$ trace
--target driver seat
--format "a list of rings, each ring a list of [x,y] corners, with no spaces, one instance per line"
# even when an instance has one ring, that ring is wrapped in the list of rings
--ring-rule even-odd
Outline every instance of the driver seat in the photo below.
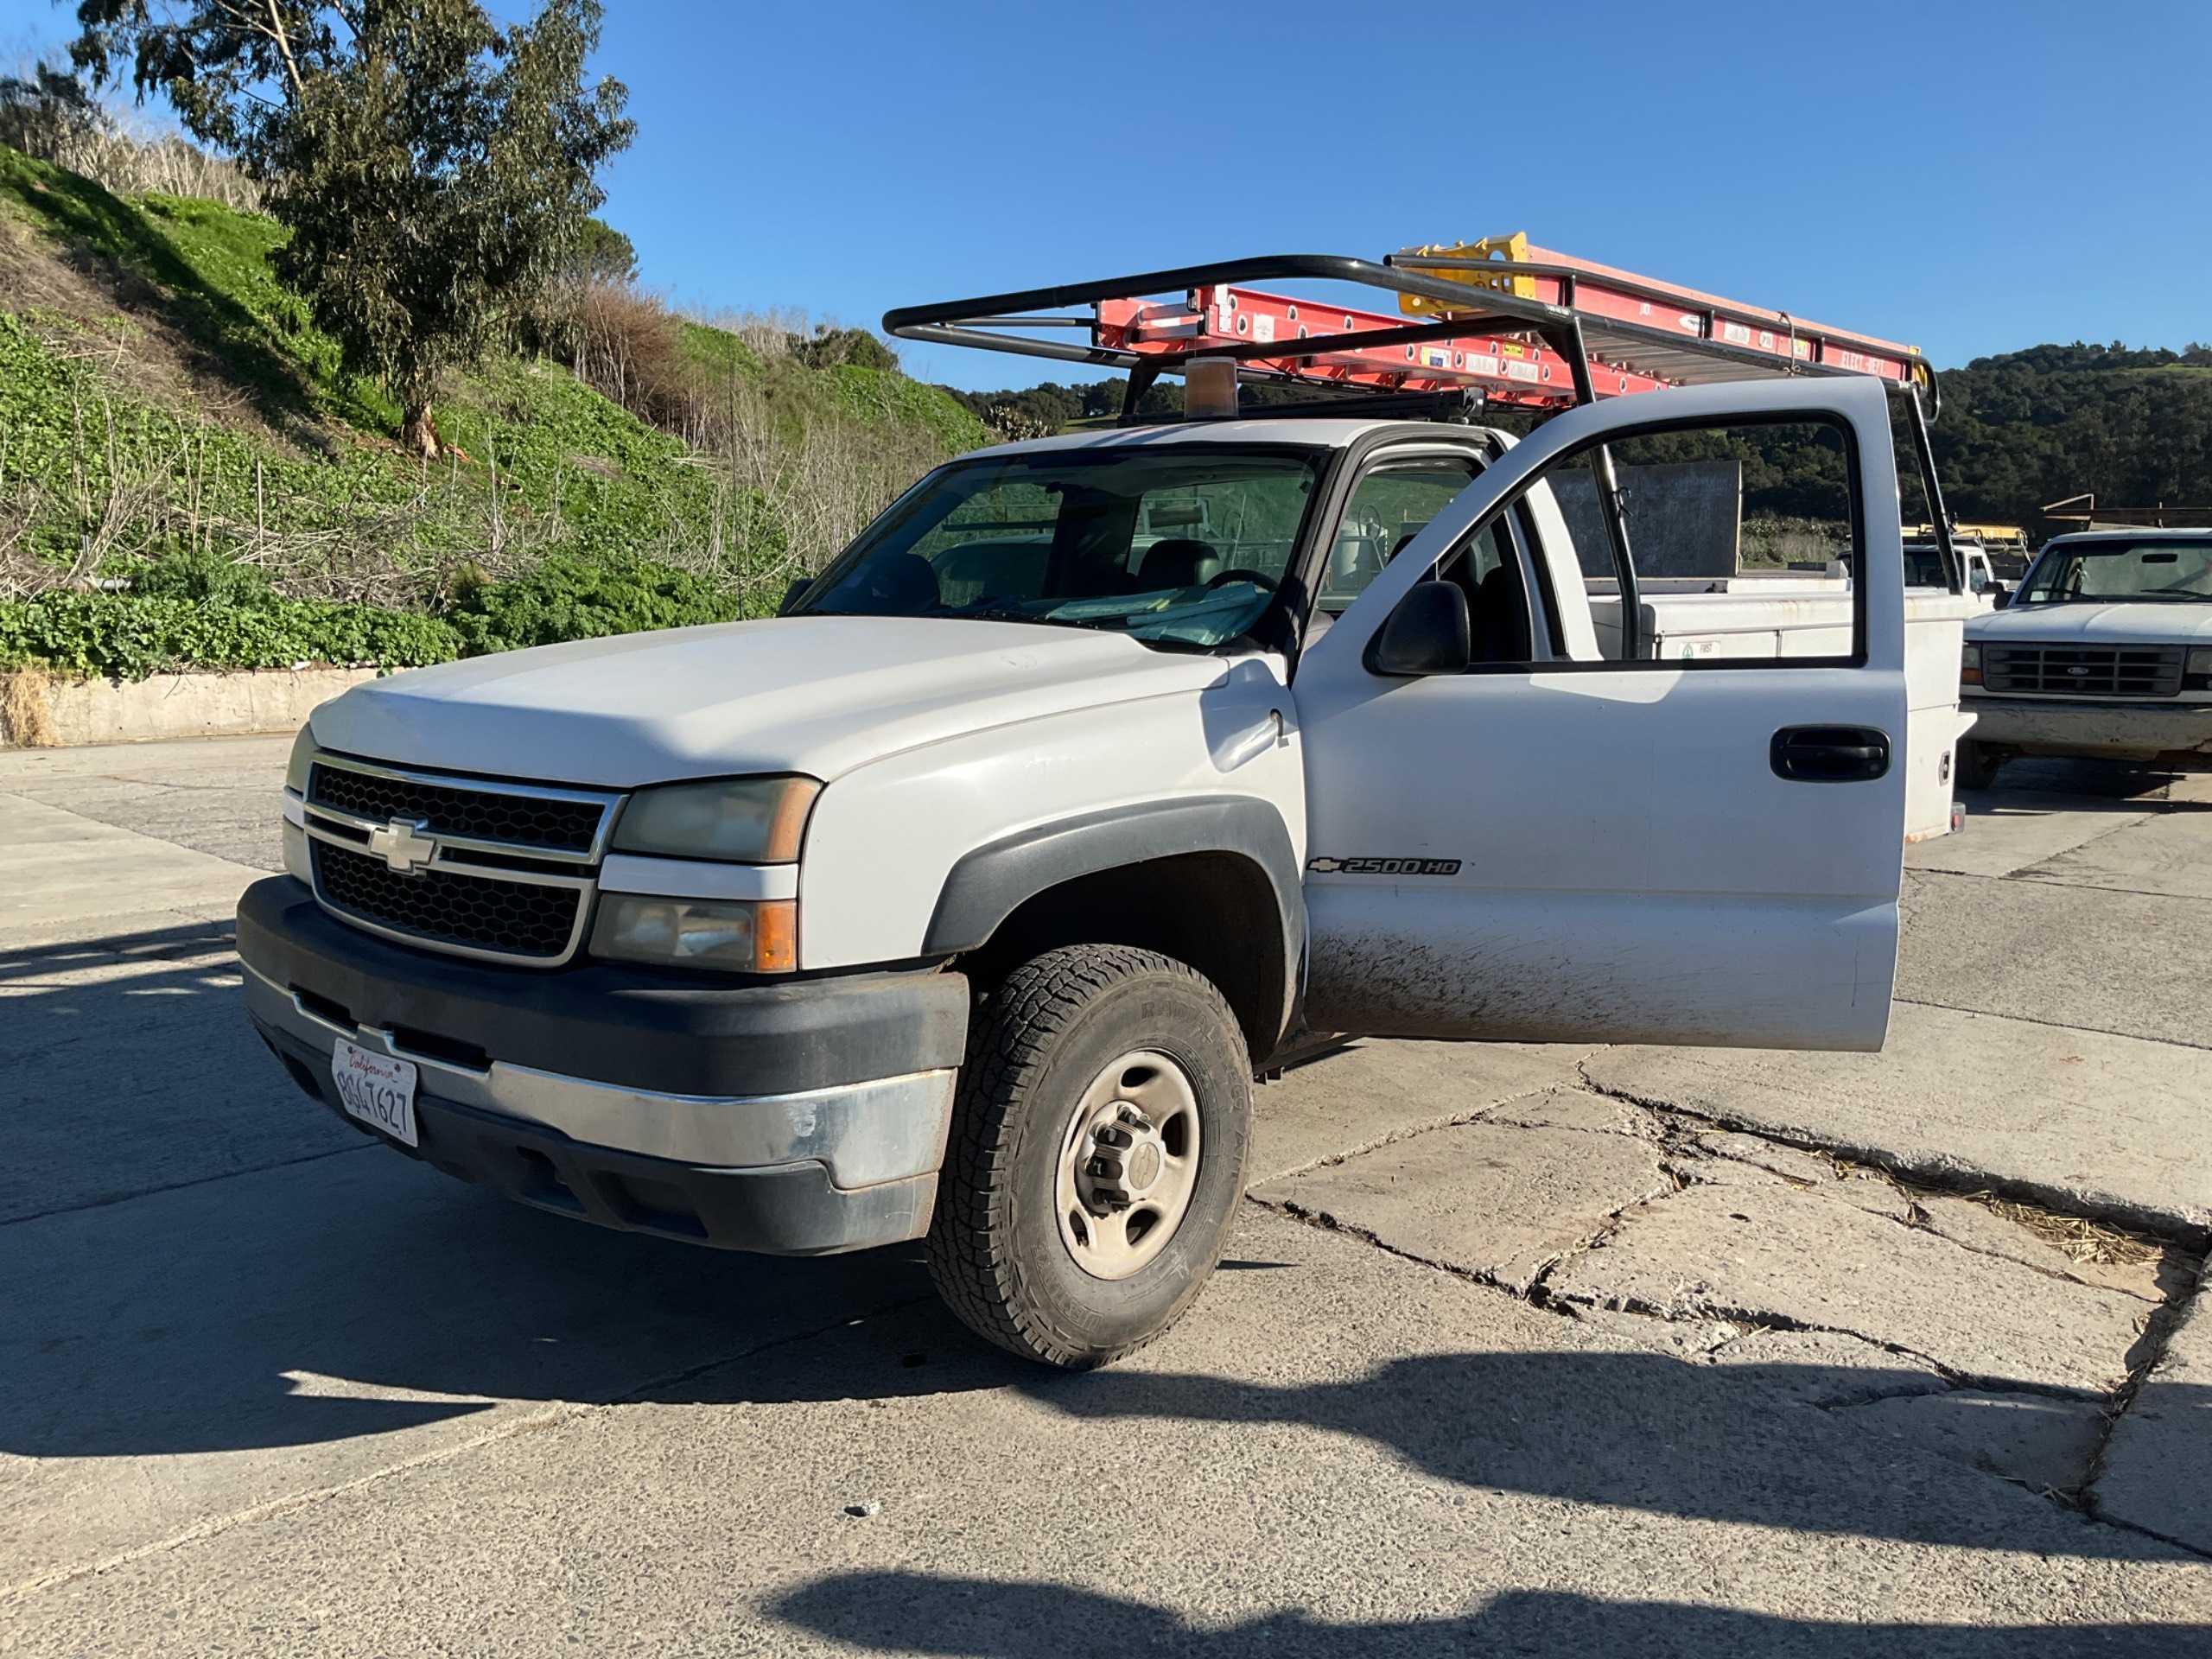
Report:
[[[1146,552],[1137,572],[1137,588],[1140,592],[1205,585],[1224,569],[1222,555],[1211,543],[1191,538],[1168,538],[1156,543]]]

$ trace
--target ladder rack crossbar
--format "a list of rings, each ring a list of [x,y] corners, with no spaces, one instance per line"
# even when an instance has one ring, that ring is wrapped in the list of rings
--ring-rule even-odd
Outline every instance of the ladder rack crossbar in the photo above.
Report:
[[[1424,395],[1471,387],[1491,404],[1554,410],[1596,397],[1761,376],[1865,373],[1919,393],[1933,412],[1936,383],[1916,348],[1827,327],[1536,250],[1513,261],[1459,257],[1451,251],[1409,250],[1380,263],[1338,255],[1272,254],[893,309],[882,319],[886,332],[899,338],[975,346],[1128,372],[1133,395],[1198,357],[1233,357],[1253,373],[1315,386]],[[1284,280],[1350,284],[1396,295],[1400,315],[1349,309],[1331,298],[1296,298],[1242,285]],[[1017,328],[1071,328],[1089,322],[1089,343],[1007,332]]]

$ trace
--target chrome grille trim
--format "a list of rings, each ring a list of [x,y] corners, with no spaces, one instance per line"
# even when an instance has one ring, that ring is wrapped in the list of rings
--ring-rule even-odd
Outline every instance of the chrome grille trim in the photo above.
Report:
[[[565,946],[555,956],[524,954],[397,926],[338,902],[327,890],[318,858],[308,860],[317,905],[350,926],[409,946],[466,958],[541,969],[561,967],[576,959],[588,934],[597,885],[597,865],[604,854],[622,795],[491,780],[384,766],[318,751],[311,758],[309,798],[302,804],[307,836],[358,857],[372,856],[366,845],[370,833],[400,821],[366,817],[313,799],[315,769],[327,767],[424,787],[482,796],[593,805],[599,814],[587,849],[579,850],[442,831],[427,820],[412,820],[436,846],[418,868],[448,878],[570,890],[576,897]],[[518,868],[473,861],[454,855],[487,855],[542,868]],[[408,873],[394,871],[395,879],[408,880]]]
[[[2186,649],[2179,645],[2118,645],[2044,643],[1998,644],[1991,641],[1983,645],[1983,686],[1989,694],[2084,697],[2171,698],[2180,691]]]
[[[575,849],[490,838],[478,838],[432,828],[438,839],[483,850],[594,865],[606,851],[616,810],[624,798],[620,792],[580,790],[476,778],[385,766],[319,750],[310,758],[306,810],[357,826],[381,827],[385,819],[359,817],[343,809],[315,800],[315,772],[326,768],[425,788],[479,796],[591,806],[598,809],[598,819],[587,847]]]

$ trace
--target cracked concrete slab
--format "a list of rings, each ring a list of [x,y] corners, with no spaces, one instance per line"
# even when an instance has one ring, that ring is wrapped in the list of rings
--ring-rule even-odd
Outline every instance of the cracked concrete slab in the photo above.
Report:
[[[1577,1088],[1552,1090],[1510,1100],[1482,1114],[1482,1122],[1535,1128],[1555,1128],[1626,1135],[1657,1141],[1662,1130],[1654,1116],[1634,1105]]]
[[[2082,1485],[2104,1433],[2106,1414],[2100,1402],[2056,1399],[2035,1395],[1958,1389],[1910,1396],[1891,1397],[1847,1408],[1849,1423],[2040,1491],[2070,1492]]]
[[[1964,832],[1916,843],[1906,849],[1906,868],[2001,878],[2061,855],[2124,826],[2142,822],[2167,808],[2158,799],[2099,801],[2062,791],[2010,788],[1961,794],[1968,816]]]
[[[1584,1076],[1599,1088],[1764,1134],[1820,1144],[1944,1185],[2000,1185],[2034,1195],[2062,1210],[2157,1230],[2202,1227],[2212,1215],[2212,1135],[2203,1132],[2203,1102],[2212,1098],[2212,1052],[1993,1016],[1906,1005],[1894,1010],[1887,1049],[1879,1055],[1793,1053],[1770,1051],[1646,1047],[1601,1050],[1583,1064]]]
[[[1718,1185],[1789,1185],[1811,1189],[1878,1215],[1901,1221],[1910,1216],[1910,1199],[1894,1184],[1872,1169],[1840,1166],[1833,1160],[1739,1132],[1700,1135],[1687,1154],[1676,1157],[1672,1166],[1688,1179]]]
[[[1613,1211],[1670,1186],[1655,1145],[1628,1137],[1479,1123],[1440,1130],[1262,1186],[1254,1194],[1262,1201],[1325,1219],[1413,1257],[1483,1276],[1516,1292],[1524,1292],[1547,1265],[1600,1230]]]
[[[2084,885],[2212,900],[2212,866],[2204,856],[2206,826],[2199,812],[2171,810],[2057,855],[2021,873],[2032,880]]]
[[[2170,1333],[2163,1353],[2113,1427],[2091,1497],[2095,1513],[2212,1555],[2212,1313],[2202,1287]]]
[[[1975,1381],[2103,1395],[2121,1382],[2145,1307],[2138,1299],[2054,1279],[2018,1263],[1978,1254],[1814,1191],[1781,1186],[1693,1187],[1630,1211],[1603,1246],[1572,1259],[1546,1281],[1551,1295],[1600,1306],[1839,1331],[1923,1357],[1954,1375]]]
[[[1576,1065],[1590,1048],[1544,1045],[1368,1042],[1298,1067],[1255,1093],[1249,1179],[1255,1184],[1400,1137],[1471,1118],[1511,1098],[1577,1081]]]
[[[2079,1262],[2024,1226],[1972,1199],[1929,1194],[1916,1198],[1923,1226],[1966,1248],[2012,1260],[2054,1274],[2137,1297],[2152,1303],[2164,1302],[2165,1294],[2161,1280],[2170,1254],[2178,1265],[2195,1261],[2179,1251],[2164,1252],[2140,1262]]]

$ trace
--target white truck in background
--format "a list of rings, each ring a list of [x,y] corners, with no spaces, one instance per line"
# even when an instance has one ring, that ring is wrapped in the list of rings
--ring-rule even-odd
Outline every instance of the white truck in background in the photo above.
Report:
[[[2212,771],[2212,529],[2105,529],[2058,537],[2048,543],[2001,607],[1971,620],[1965,632],[1961,706],[1974,720],[1974,736],[1960,749],[1959,778],[1966,787],[1987,788],[2007,760],[2026,755],[2091,757],[2177,771]]]
[[[1322,324],[1321,369],[1399,347],[1528,363],[1529,377],[1477,366],[1508,390],[1572,374],[1575,404],[1519,442],[1484,424],[1393,418],[1406,392],[1243,420],[1228,410],[982,450],[931,472],[772,620],[565,645],[462,662],[359,686],[317,710],[296,746],[284,796],[286,870],[245,894],[238,929],[250,1017],[303,1090],[365,1131],[447,1172],[600,1224],[730,1248],[807,1255],[926,1238],[935,1281],[966,1323],[1012,1351],[1064,1367],[1101,1364],[1152,1339],[1191,1305],[1220,1255],[1243,1190],[1254,1076],[1314,1033],[1873,1050],[1885,1039],[1897,942],[1901,849],[1920,763],[1915,636],[1958,628],[1953,615],[1907,622],[1891,412],[1917,429],[1916,394],[1876,373],[1732,347],[1718,310],[1695,353],[1672,324],[1611,321],[1518,291],[1478,291],[1448,315],[1404,327]],[[1780,423],[1802,427],[1837,456],[1828,520],[1863,575],[1795,616],[1756,594],[1699,596],[1697,634],[1670,596],[1593,601],[1551,485],[1570,473],[1596,480],[1624,588],[1642,505],[1609,489],[1617,454]],[[1230,296],[1231,267],[978,300],[886,320],[909,334],[1090,298],[1120,293]],[[1279,256],[1255,272],[1367,281],[1431,301],[1469,292],[1456,276]],[[1707,385],[1595,402],[1632,351]],[[1122,324],[1097,361],[1154,364]]]

